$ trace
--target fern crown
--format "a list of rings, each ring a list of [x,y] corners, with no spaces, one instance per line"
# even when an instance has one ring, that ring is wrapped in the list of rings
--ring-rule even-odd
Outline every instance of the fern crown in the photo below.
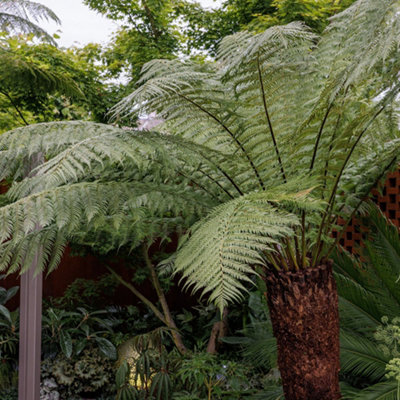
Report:
[[[0,266],[13,270],[25,266],[40,244],[45,247],[41,268],[49,261],[54,266],[66,241],[73,239],[80,230],[110,231],[118,244],[136,245],[138,241],[168,234],[179,227],[187,231],[175,261],[175,268],[186,280],[188,286],[205,293],[222,308],[230,301],[240,297],[255,269],[297,270],[318,265],[324,257],[328,257],[336,242],[330,235],[339,217],[349,220],[362,207],[371,189],[396,165],[400,147],[397,110],[400,22],[396,16],[399,11],[398,0],[360,0],[333,19],[320,38],[300,23],[274,27],[255,35],[244,31],[223,39],[215,63],[197,64],[175,60],[155,60],[144,66],[139,87],[113,109],[114,116],[148,114],[154,111],[165,120],[158,132],[142,132],[89,123],[55,123],[28,127],[0,136],[2,179],[12,177],[15,181],[8,194],[8,204],[0,209],[2,244],[0,250]],[[45,154],[47,161],[25,175],[30,157],[39,152]]]

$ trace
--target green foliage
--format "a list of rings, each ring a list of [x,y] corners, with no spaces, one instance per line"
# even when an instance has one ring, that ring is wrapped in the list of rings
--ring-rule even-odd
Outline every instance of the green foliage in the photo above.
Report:
[[[13,388],[0,391],[0,393],[2,400],[18,400],[18,391],[16,387]]]
[[[92,309],[107,305],[104,303],[104,295],[111,296],[114,294],[118,284],[110,274],[106,274],[101,276],[96,280],[85,279],[81,278],[75,279],[66,289],[62,297],[51,299],[51,304],[58,308],[66,309],[71,311],[79,307],[86,307]]]
[[[383,216],[376,206],[371,205],[367,210],[368,218],[363,219],[363,224],[368,228],[368,240],[364,241],[363,262],[343,252],[335,254],[336,279],[340,296],[339,300],[342,332],[341,337],[341,371],[343,378],[353,386],[358,388],[344,395],[344,399],[396,399],[399,394],[396,379],[389,379],[396,376],[396,361],[398,342],[398,308],[397,299],[399,290],[398,285],[394,284],[398,276],[399,238],[397,228]]]
[[[14,37],[0,36],[0,57],[1,61],[0,74],[0,100],[8,112],[0,122],[5,125],[3,131],[19,125],[38,122],[56,120],[88,119],[104,121],[106,112],[116,100],[113,91],[113,85],[103,83],[104,68],[99,64],[100,58],[100,47],[95,45],[88,45],[83,48],[59,49],[51,45],[35,42],[33,35]]]
[[[102,55],[112,76],[118,76],[122,71],[135,83],[142,67],[145,63],[155,58],[170,58],[178,49],[179,34],[175,22],[174,8],[175,4],[168,0],[155,1],[151,0],[121,1],[109,0],[85,0],[84,3],[94,10],[113,20],[122,21],[122,27],[115,35],[111,43]]]
[[[235,362],[221,359],[207,353],[195,353],[188,358],[184,359],[180,365],[177,375],[178,379],[178,385],[185,388],[185,390],[174,395],[174,399],[184,399],[192,397],[194,398],[237,399],[241,398],[241,395],[251,389],[246,374],[246,366]]]
[[[189,50],[196,49],[206,50],[215,56],[219,44],[224,37],[243,30],[248,30],[260,32],[272,26],[285,24],[295,21],[303,21],[315,31],[321,33],[327,25],[329,17],[349,7],[355,0],[338,1],[324,0],[315,1],[311,0],[269,0],[265,1],[255,0],[250,1],[244,0],[225,0],[220,7],[215,7],[211,10],[203,8],[199,2],[180,2],[177,10],[186,23],[183,28]]]
[[[96,347],[105,357],[114,360],[117,358],[117,352],[115,347],[106,337],[113,333],[112,329],[119,321],[101,317],[107,315],[107,311],[99,310],[91,312],[83,308],[78,307],[76,312],[68,312],[61,309],[57,310],[52,308],[47,309],[43,317],[43,333],[44,347],[47,354],[53,354],[62,353],[65,357],[70,358],[74,355],[79,356],[84,349]]]
[[[18,310],[11,311],[7,308],[6,304],[10,299],[16,295],[18,291],[18,287],[14,287],[7,289],[0,287],[0,390],[4,390],[12,388],[16,384],[18,376],[17,369],[17,363],[16,359],[18,354],[19,334],[19,314]]]
[[[320,40],[299,22],[272,28],[256,35],[244,32],[224,38],[219,49],[218,64],[202,65],[164,60],[151,62],[144,67],[139,88],[114,109],[116,113],[131,114],[155,111],[166,120],[165,131],[235,156],[237,172],[231,175],[228,170],[229,194],[236,199],[216,208],[191,231],[176,260],[176,267],[195,288],[210,292],[221,308],[229,301],[237,298],[251,266],[262,262],[265,267],[292,270],[318,265],[335,247],[330,233],[340,215],[347,221],[365,201],[371,189],[396,163],[399,148],[398,133],[386,126],[382,111],[393,107],[398,86],[386,83],[393,80],[392,72],[399,68],[390,43],[394,43],[398,27],[392,16],[397,3],[383,4],[370,1],[360,1],[342,13],[337,15]],[[263,231],[251,220],[242,224],[240,238],[235,223],[230,224],[229,216],[234,216],[235,204],[248,200],[254,206],[261,197],[265,201],[263,211],[282,218],[285,214],[292,221],[285,226],[292,234],[280,233],[279,247],[270,248],[263,240],[273,232],[265,213]],[[275,192],[291,194],[293,199],[280,202],[271,195]],[[369,37],[373,25],[382,39]],[[387,89],[386,96],[376,100],[384,85]],[[384,69],[389,52],[394,56]],[[236,240],[231,246],[229,234]],[[373,125],[379,132],[377,141]],[[382,45],[370,46],[381,41]],[[379,30],[384,20],[384,29]]]
[[[375,340],[381,343],[378,350],[382,351],[385,356],[390,356],[396,358],[400,357],[400,353],[398,348],[400,344],[400,317],[394,318],[391,322],[386,316],[382,318],[382,325],[378,326],[377,330],[374,335]]]

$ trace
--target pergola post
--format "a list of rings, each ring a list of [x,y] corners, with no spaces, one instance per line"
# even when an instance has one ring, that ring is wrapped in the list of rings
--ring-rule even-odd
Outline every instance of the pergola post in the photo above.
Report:
[[[41,353],[41,332],[42,310],[42,297],[43,275],[41,272],[35,275],[36,267],[36,262],[34,261],[27,272],[21,276],[20,299],[20,332],[19,355],[18,395],[19,400],[40,400],[40,375]]]
[[[26,272],[22,274],[20,288],[20,331],[19,354],[18,393],[18,400],[40,400],[40,377],[41,355],[41,336],[42,314],[42,301],[43,273],[37,271],[38,261],[42,250],[39,246],[37,250],[36,255]],[[37,153],[30,157],[26,167],[26,176],[33,176],[32,170],[44,162],[44,157],[43,153]],[[37,225],[36,229],[40,228]]]

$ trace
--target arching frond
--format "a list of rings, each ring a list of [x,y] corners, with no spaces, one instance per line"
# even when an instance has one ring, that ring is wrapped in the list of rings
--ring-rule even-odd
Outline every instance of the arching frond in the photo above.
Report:
[[[163,230],[167,229],[166,235],[171,233],[178,226],[190,226],[197,216],[204,214],[213,204],[211,200],[187,185],[159,186],[143,183],[119,182],[83,182],[59,187],[29,195],[19,200],[0,208],[0,219],[2,226],[0,241],[0,269],[12,271],[26,268],[29,264],[27,260],[32,260],[41,248],[41,257],[38,263],[38,270],[46,267],[47,262],[51,262],[50,268],[58,263],[62,249],[66,242],[83,231],[101,229],[108,226],[119,232],[119,246],[133,243],[138,244],[143,239],[157,235],[163,236]]]
[[[380,325],[382,316],[383,316],[382,311],[378,306],[380,297],[370,292],[358,283],[352,280],[347,278],[340,274],[336,274],[335,278],[337,282],[339,295],[339,305],[342,329],[348,330],[354,332],[367,333],[371,334],[375,332],[376,328]]]
[[[0,3],[0,30],[11,33],[33,33],[39,37],[43,38],[49,42],[54,43],[54,39],[44,30],[36,24],[42,20],[51,20],[59,24],[60,20],[52,10],[42,4],[33,1],[25,0],[2,0]]]
[[[243,196],[217,207],[203,220],[193,227],[189,235],[190,239],[181,248],[175,262],[176,270],[181,273],[186,280],[186,286],[192,286],[194,290],[202,289],[203,294],[209,294],[210,301],[214,301],[222,310],[230,300],[238,300],[245,289],[241,282],[250,282],[248,275],[254,273],[252,267],[266,264],[261,254],[266,251],[275,252],[275,247],[284,238],[293,237],[294,227],[299,226],[299,219],[293,214],[286,211],[284,207],[285,203],[295,203],[301,209],[307,202],[307,208],[312,204],[307,197],[308,193],[282,193],[278,195],[271,190],[271,192],[254,193]]]

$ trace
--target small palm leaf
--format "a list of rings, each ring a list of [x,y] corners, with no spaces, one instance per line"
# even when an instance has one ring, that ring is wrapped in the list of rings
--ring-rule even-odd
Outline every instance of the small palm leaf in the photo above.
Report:
[[[358,400],[398,400],[398,390],[399,392],[398,383],[396,380],[388,380],[390,381],[381,382],[371,386],[359,392],[355,397],[351,397],[351,399]]]
[[[352,375],[366,377],[375,382],[380,380],[386,375],[386,366],[390,359],[390,357],[385,356],[375,343],[361,336],[355,336],[342,332],[341,335],[341,370],[346,373],[351,373]]]

